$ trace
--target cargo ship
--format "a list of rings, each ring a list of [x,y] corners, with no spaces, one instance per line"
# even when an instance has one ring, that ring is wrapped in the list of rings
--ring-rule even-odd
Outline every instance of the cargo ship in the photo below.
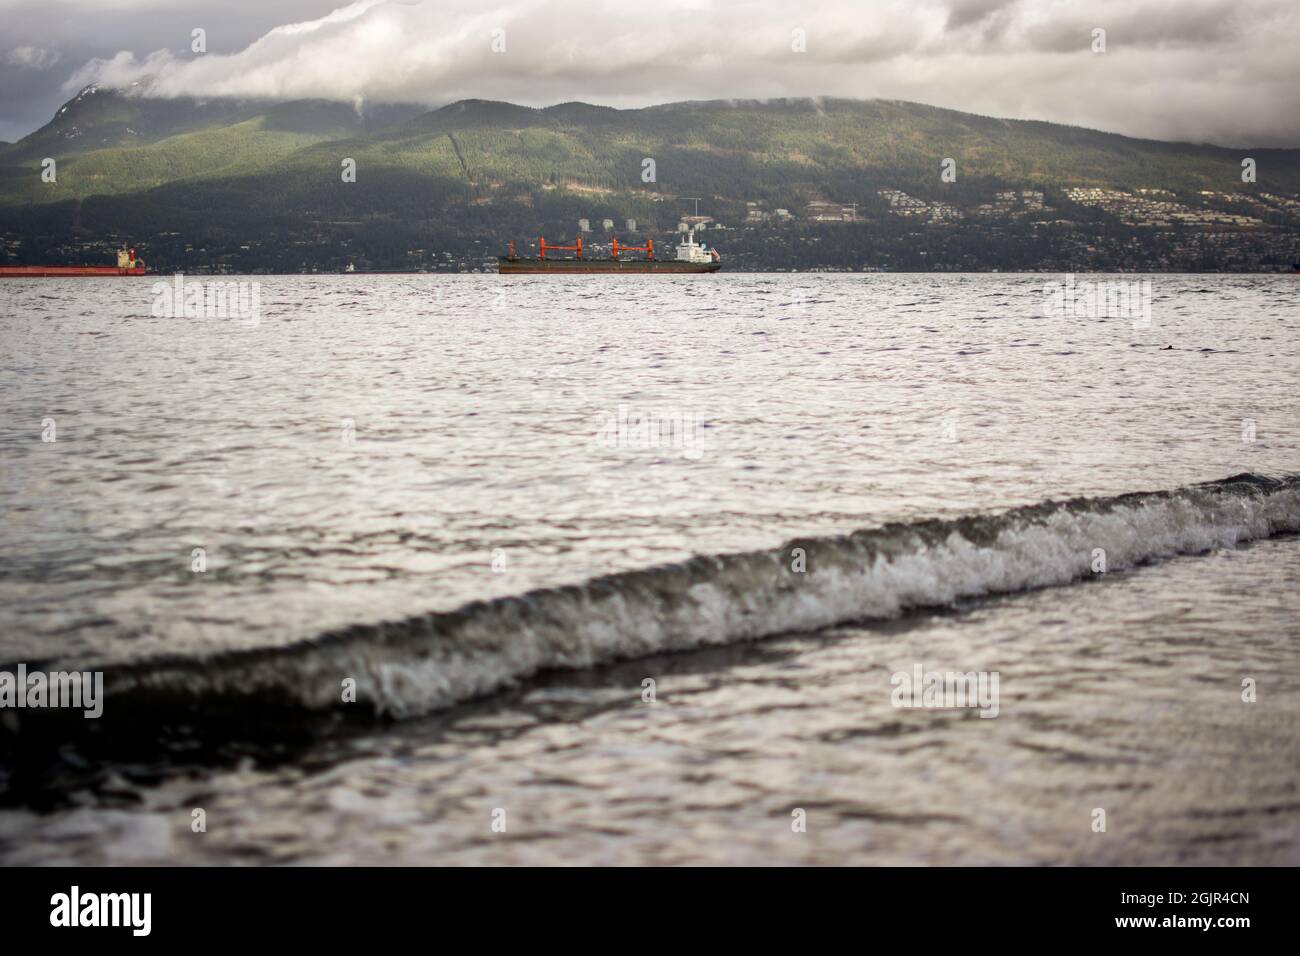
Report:
[[[136,256],[135,248],[118,250],[117,255],[117,264],[113,266],[73,266],[51,265],[11,266],[0,266],[0,278],[65,277],[140,276],[147,275],[144,261]]]
[[[509,244],[508,255],[498,257],[499,274],[680,274],[717,272],[720,267],[720,257],[716,250],[709,249],[694,240],[694,230],[692,226],[683,242],[677,244],[675,259],[655,259],[653,238],[648,238],[644,246],[622,245],[614,238],[609,258],[583,258],[583,238],[577,237],[574,243],[566,245],[547,244],[544,237],[539,238],[537,258],[516,257],[513,240]],[[646,253],[643,259],[620,259],[621,253]],[[573,252],[574,256],[565,258],[547,257],[547,252]]]

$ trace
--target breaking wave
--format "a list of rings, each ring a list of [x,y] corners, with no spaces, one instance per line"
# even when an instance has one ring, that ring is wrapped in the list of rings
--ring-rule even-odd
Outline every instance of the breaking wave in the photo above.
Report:
[[[635,657],[823,628],[847,622],[895,617],[910,610],[943,607],[955,601],[1065,584],[1095,575],[1102,552],[1109,572],[1300,530],[1300,476],[1243,475],[1175,490],[1048,502],[989,515],[891,524],[839,536],[798,539],[772,550],[699,557],[680,563],[595,578],[580,585],[551,588],[385,623],[350,626],[292,645],[197,658],[154,658],[105,670],[104,719],[87,721],[67,710],[7,711],[0,725],[0,752],[38,762],[71,738],[92,738],[106,749],[143,738],[198,744],[194,734],[270,744],[338,722],[416,716],[496,691],[547,668],[580,668]],[[342,690],[346,679],[355,681],[355,702],[344,703]]]
[[[1064,584],[1092,576],[1101,551],[1111,572],[1177,555],[1197,553],[1300,529],[1300,477],[1245,475],[1169,491],[1048,502],[991,515],[892,524],[839,536],[800,539],[770,550],[699,557],[680,563],[603,576],[578,585],[544,589],[391,622],[351,626],[293,645],[193,659],[153,659],[106,671],[106,717],[122,705],[160,717],[188,712],[346,711],[398,718],[422,714],[497,690],[546,668],[582,668],[615,660],[817,629],[850,621],[891,618],[909,610],[945,606],[957,600]],[[356,681],[356,703],[342,704],[342,681]]]

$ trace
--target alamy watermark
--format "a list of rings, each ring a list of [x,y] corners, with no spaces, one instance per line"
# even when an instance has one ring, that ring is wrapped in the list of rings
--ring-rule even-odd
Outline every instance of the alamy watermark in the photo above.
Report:
[[[925,671],[918,662],[911,672],[901,671],[893,673],[890,683],[895,686],[890,699],[895,708],[978,708],[980,718],[997,718],[999,711],[1000,672],[957,672]]]
[[[79,885],[73,885],[68,893],[56,893],[50,899],[51,911],[49,919],[50,925],[57,928],[88,927],[92,928],[113,927],[130,928],[134,937],[150,936],[151,929],[152,893],[109,893],[81,892]]]
[[[200,281],[185,278],[184,274],[176,273],[171,282],[159,281],[152,284],[153,297],[152,316],[160,318],[189,318],[235,320],[243,327],[256,327],[260,321],[260,282],[243,280],[222,280]]]
[[[696,460],[703,456],[703,435],[704,421],[697,413],[674,408],[638,408],[620,403],[615,415],[605,418],[599,438],[606,448],[629,449],[661,449],[678,451],[685,459]]]
[[[1135,328],[1148,328],[1151,324],[1153,293],[1151,279],[1077,281],[1071,273],[1061,282],[1051,282],[1044,286],[1044,316],[1051,319],[1073,318],[1082,319],[1122,319],[1131,321]]]
[[[18,664],[16,672],[0,671],[0,709],[18,709],[63,708],[82,709],[85,718],[98,719],[103,713],[103,672],[28,672],[25,664]]]

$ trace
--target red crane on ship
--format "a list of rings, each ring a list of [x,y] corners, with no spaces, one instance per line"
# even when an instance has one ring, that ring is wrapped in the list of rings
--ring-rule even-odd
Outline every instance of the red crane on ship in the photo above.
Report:
[[[653,238],[648,237],[646,244],[642,246],[624,245],[621,246],[616,237],[612,242],[612,258],[618,259],[620,250],[630,252],[646,252],[648,260],[654,260],[654,253]]]
[[[578,236],[572,244],[562,244],[548,243],[543,236],[538,239],[539,259],[546,260],[548,251],[553,252],[573,252],[578,260],[583,259],[583,253],[584,245],[582,237]],[[649,237],[644,245],[635,245],[621,244],[615,237],[612,241],[611,252],[611,258],[618,259],[621,252],[644,252],[651,261],[655,260],[653,238]],[[507,259],[512,260],[516,259],[515,243],[512,239],[508,245]]]
[[[539,255],[540,259],[545,260],[547,250],[558,251],[574,251],[577,259],[582,259],[582,254],[583,244],[582,237],[578,236],[575,240],[575,244],[565,245],[552,244],[548,246],[544,237],[539,237]]]

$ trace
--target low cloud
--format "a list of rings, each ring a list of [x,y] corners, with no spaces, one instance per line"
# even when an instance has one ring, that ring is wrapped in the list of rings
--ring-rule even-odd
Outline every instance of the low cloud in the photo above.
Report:
[[[40,71],[48,70],[55,66],[62,58],[59,52],[35,46],[19,46],[9,51],[4,57],[4,62],[8,65]]]
[[[913,2],[826,0],[795,6],[780,0],[663,0],[651,5],[619,0],[574,3],[569,0],[359,0],[320,18],[278,26],[236,53],[123,52],[85,64],[65,84],[70,91],[90,83],[126,87],[137,81],[153,96],[320,97],[348,102],[403,101],[434,106],[473,96],[541,106],[572,99],[622,107],[674,100],[826,95],[910,99],[984,114],[1075,123],[1145,137],[1257,145],[1300,145],[1300,111],[1293,106],[1300,81],[1296,19],[1286,0],[917,0]],[[1092,52],[1094,29],[1106,30],[1107,52]],[[196,27],[216,8],[204,3],[194,13]]]

